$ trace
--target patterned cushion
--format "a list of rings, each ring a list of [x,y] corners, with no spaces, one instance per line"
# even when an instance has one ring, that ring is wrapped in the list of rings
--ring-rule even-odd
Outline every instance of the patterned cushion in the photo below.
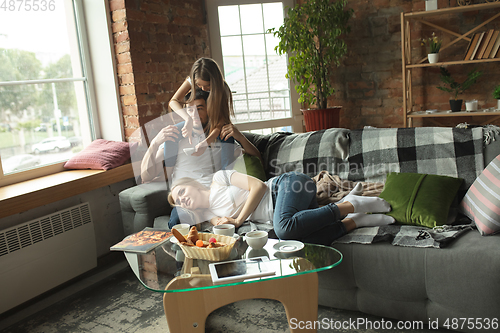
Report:
[[[106,170],[117,167],[125,163],[130,157],[129,143],[125,142],[113,141],[101,139],[97,139],[90,144],[81,151],[72,157],[64,164],[64,168],[71,169],[101,169]]]
[[[469,189],[461,203],[461,211],[474,221],[479,231],[483,235],[488,235],[496,233],[500,231],[500,155],[497,155],[483,171]]]

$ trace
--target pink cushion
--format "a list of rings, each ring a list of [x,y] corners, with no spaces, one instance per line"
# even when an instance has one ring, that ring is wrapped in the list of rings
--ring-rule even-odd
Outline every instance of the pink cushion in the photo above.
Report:
[[[468,190],[461,203],[461,211],[474,221],[481,235],[488,235],[500,232],[500,154],[483,170],[482,173],[475,181]]]
[[[108,170],[124,164],[130,157],[129,143],[127,142],[112,141],[101,139],[97,139],[71,158],[65,163],[64,168],[71,169],[101,169]]]

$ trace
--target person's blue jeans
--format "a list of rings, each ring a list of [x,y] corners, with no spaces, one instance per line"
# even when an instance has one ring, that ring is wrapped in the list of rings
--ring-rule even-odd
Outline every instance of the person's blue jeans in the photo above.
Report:
[[[170,217],[168,223],[169,228],[172,229],[172,227],[178,224],[180,224],[180,221],[179,216],[177,212],[177,207],[172,207],[172,209],[170,213]]]
[[[345,227],[341,220],[339,209],[335,204],[329,204],[319,208],[316,197],[316,185],[314,181],[306,175],[301,173],[290,172],[281,175],[274,179],[272,183],[273,202],[274,206],[273,224],[275,233],[280,239],[289,240],[297,240],[309,243],[329,245],[336,239],[346,234],[347,232]]]
[[[221,154],[221,169],[224,170],[234,161],[234,145],[235,141],[233,137],[231,137],[224,141],[220,137],[216,138],[222,143]],[[177,160],[179,141],[184,137],[180,134],[178,138],[174,141],[166,141],[164,144],[164,153],[165,167],[174,167]],[[182,122],[175,125],[181,134],[185,122]]]
[[[171,211],[168,226],[171,230],[173,226],[174,226],[181,223],[186,223],[191,225],[195,225],[200,221],[196,221],[193,216],[188,210],[177,206],[173,206]]]

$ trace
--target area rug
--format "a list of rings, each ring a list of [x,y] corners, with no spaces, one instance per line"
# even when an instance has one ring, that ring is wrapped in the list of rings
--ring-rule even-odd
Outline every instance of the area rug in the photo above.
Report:
[[[127,268],[99,283],[65,299],[1,331],[3,333],[102,333],[154,333],[158,332],[169,333],[167,324],[162,305],[162,294],[149,291],[141,285],[131,270]],[[205,332],[212,333],[280,333],[290,332],[283,304],[273,300],[258,299],[238,302],[227,305],[213,312],[207,319]],[[380,322],[381,318],[366,315],[356,312],[338,310],[320,306],[318,312],[320,321],[354,321],[358,318]],[[336,330],[334,332],[366,332],[375,333],[379,332],[390,333],[402,332],[397,330],[355,329],[351,328]],[[425,330],[412,330],[412,333],[432,333],[446,332],[446,330]],[[334,330],[326,328],[320,328],[317,332],[333,332]]]

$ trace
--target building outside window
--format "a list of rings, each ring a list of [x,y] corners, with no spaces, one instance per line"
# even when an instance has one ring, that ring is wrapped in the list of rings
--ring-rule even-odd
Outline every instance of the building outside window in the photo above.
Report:
[[[59,163],[67,160],[95,138],[95,133],[92,125],[92,101],[90,67],[83,48],[86,42],[82,37],[83,22],[78,2],[70,0],[57,0],[25,1],[0,1],[0,158],[2,170],[0,174],[0,181],[15,174]]]
[[[222,68],[227,82],[233,92],[235,115],[234,121],[240,130],[249,130],[264,133],[279,131],[302,131],[302,117],[299,110],[298,97],[285,75],[287,70],[287,58],[276,54],[274,49],[279,42],[272,34],[266,33],[269,28],[277,28],[282,25],[286,7],[294,6],[291,0],[279,1],[260,1],[206,0],[209,23],[212,56]]]

